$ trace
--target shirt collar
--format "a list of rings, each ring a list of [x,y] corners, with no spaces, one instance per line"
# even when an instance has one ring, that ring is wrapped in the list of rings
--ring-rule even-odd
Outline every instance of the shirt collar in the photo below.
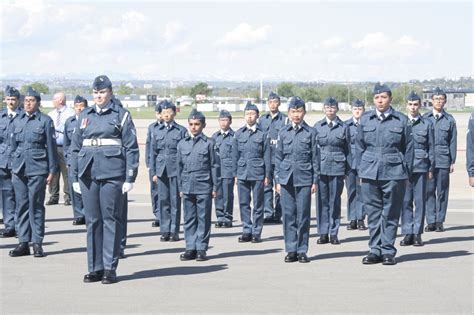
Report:
[[[325,117],[327,125],[328,124],[332,122],[333,125],[336,125],[337,123],[337,118],[336,118],[333,120],[331,120],[327,117]]]
[[[11,109],[7,108],[7,114],[8,116],[12,115],[12,117],[16,117],[17,114],[19,114],[15,111],[9,110]]]
[[[248,126],[250,125],[246,124],[246,128],[249,130],[252,130],[252,132],[255,132],[257,127],[257,124],[252,125],[254,126]]]
[[[436,112],[433,108],[432,112],[433,116],[439,115],[439,117],[440,119],[443,115],[443,111],[439,112],[440,113]]]
[[[354,124],[358,124],[360,122],[360,118],[358,119],[357,119],[354,117],[352,117],[353,122]]]
[[[389,117],[392,113],[392,108],[390,107],[384,112],[383,113],[385,115],[385,119]],[[375,109],[377,117],[380,118],[380,117],[382,113],[382,112],[381,112],[377,109]]]

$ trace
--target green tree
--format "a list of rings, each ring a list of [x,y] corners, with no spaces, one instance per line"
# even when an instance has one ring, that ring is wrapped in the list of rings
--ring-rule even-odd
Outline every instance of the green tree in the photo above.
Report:
[[[190,95],[191,91],[191,89],[190,87],[182,86],[177,86],[174,91],[174,95],[177,96]]]
[[[27,90],[28,86],[30,86],[38,92],[42,94],[49,94],[50,92],[50,91],[48,86],[42,83],[38,82],[35,82],[29,85],[23,85],[20,90],[23,95]]]
[[[308,88],[303,88],[301,92],[301,96],[305,101],[310,102],[318,102],[322,101],[322,94],[319,88],[313,87],[306,87]]]
[[[284,83],[279,84],[277,88],[277,91],[280,96],[286,97],[290,97],[295,96],[295,85],[291,83],[287,82],[282,82]]]
[[[208,87],[208,84],[203,82],[199,82],[199,83],[192,87],[189,94],[191,95],[194,99],[196,95],[204,95],[208,96],[212,94],[212,90]]]
[[[114,93],[118,95],[129,95],[131,94],[133,90],[132,88],[125,85],[121,85],[114,89]]]

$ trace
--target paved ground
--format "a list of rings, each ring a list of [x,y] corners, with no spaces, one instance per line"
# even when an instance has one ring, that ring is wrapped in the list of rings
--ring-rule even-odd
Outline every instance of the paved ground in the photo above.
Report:
[[[465,134],[468,114],[456,115],[459,131],[459,156],[453,176],[445,233],[425,233],[425,247],[398,247],[398,264],[394,266],[366,266],[361,264],[361,259],[367,252],[368,231],[347,231],[344,224],[340,231],[341,246],[316,245],[316,226],[312,220],[309,255],[312,261],[308,264],[287,264],[283,263],[284,249],[281,225],[265,226],[263,232],[264,241],[259,244],[238,244],[237,238],[241,231],[238,212],[232,229],[212,229],[208,262],[181,262],[178,255],[184,250],[184,240],[177,243],[160,243],[158,229],[151,227],[152,219],[149,200],[146,170],[142,164],[136,187],[130,195],[129,238],[126,259],[119,261],[119,283],[109,286],[99,284],[83,284],[82,277],[87,272],[86,259],[85,228],[71,226],[72,209],[63,205],[47,207],[46,234],[44,248],[48,256],[40,259],[29,257],[9,258],[8,251],[16,245],[17,239],[0,239],[0,314],[53,313],[326,313],[473,313],[473,275],[474,215],[473,190],[468,187],[465,166]],[[144,143],[147,121],[136,121],[141,143]],[[216,129],[215,121],[209,121],[209,134]],[[307,119],[311,124],[322,116],[318,115]],[[235,120],[235,125],[240,125],[241,121]],[[312,218],[316,214],[313,205]]]

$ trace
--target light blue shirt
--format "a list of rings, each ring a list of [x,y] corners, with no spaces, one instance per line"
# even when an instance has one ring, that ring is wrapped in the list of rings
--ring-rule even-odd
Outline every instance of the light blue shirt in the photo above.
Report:
[[[64,106],[61,108],[52,110],[48,114],[52,119],[54,124],[56,141],[57,145],[62,146],[64,141],[64,129],[66,120],[70,117],[74,115],[75,115],[75,111],[73,109],[66,106]],[[58,116],[59,114],[59,118],[58,120]]]

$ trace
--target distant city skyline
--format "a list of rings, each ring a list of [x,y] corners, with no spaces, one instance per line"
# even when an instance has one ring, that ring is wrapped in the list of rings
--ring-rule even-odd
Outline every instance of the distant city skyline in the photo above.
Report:
[[[152,1],[25,1],[1,1],[0,44],[0,79],[35,77],[89,78],[99,74],[109,74],[112,80],[169,80],[286,81],[402,81],[473,76],[473,4],[470,0],[453,2],[444,1],[308,1],[300,2],[278,1],[205,2],[197,1],[174,2]]]

